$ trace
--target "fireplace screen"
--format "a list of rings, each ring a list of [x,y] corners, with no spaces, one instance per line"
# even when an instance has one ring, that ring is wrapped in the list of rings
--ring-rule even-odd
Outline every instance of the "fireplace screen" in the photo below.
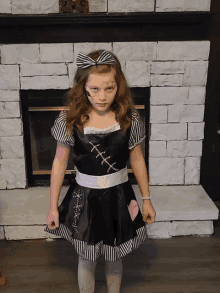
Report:
[[[23,122],[24,130],[25,144],[26,164],[28,183],[29,186],[50,186],[50,177],[52,165],[56,150],[56,141],[51,134],[51,129],[57,116],[61,110],[65,109],[66,95],[66,90],[21,90],[21,102]],[[146,129],[146,137],[148,138],[149,121],[149,88],[132,88],[132,95],[137,109],[143,122],[145,123]],[[76,172],[72,156],[72,148],[70,154],[63,185],[69,185]],[[141,148],[144,155],[147,166],[148,166],[148,140],[146,138],[141,144]],[[133,185],[136,183],[129,161],[127,163],[129,177]]]

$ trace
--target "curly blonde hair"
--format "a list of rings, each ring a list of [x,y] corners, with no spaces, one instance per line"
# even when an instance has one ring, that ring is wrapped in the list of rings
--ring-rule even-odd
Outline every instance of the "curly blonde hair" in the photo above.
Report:
[[[102,74],[103,73],[108,73],[113,70],[115,74],[115,80],[117,84],[117,92],[114,101],[111,105],[111,109],[115,114],[115,119],[120,125],[122,129],[124,134],[131,125],[131,113],[133,109],[138,115],[138,113],[135,108],[130,89],[128,85],[125,77],[122,71],[120,63],[117,57],[112,53],[110,52],[115,59],[115,63],[111,64],[92,66],[84,69],[78,68],[74,77],[74,84],[72,88],[67,92],[67,128],[69,133],[72,133],[74,123],[82,133],[83,131],[83,127],[85,123],[89,120],[89,114],[92,110],[92,106],[88,99],[86,95],[85,86],[89,76],[92,73]],[[92,52],[87,55],[93,59],[93,60],[97,60],[104,50],[98,50]]]

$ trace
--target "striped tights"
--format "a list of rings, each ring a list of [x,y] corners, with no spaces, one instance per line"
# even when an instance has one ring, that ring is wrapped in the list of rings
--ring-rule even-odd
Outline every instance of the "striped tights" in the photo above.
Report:
[[[78,271],[78,278],[79,288],[81,293],[94,293],[95,285],[95,274],[96,262],[92,262],[83,258],[79,256]],[[121,282],[122,276],[122,260],[120,260],[116,262],[112,262],[106,261],[105,264],[105,268],[106,282],[108,290],[108,293],[119,293],[120,291]]]

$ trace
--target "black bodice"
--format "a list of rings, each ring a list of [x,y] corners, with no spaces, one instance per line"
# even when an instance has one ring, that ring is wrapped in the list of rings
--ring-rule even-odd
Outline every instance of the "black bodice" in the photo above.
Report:
[[[74,125],[73,129],[73,133],[75,141],[73,149],[73,159],[76,166],[79,172],[90,175],[96,176],[100,176],[109,174],[114,173],[126,167],[126,163],[129,158],[130,151],[128,148],[128,143],[131,127],[128,128],[126,134],[123,134],[122,129],[111,132],[91,134],[84,134],[78,130],[78,128]]]

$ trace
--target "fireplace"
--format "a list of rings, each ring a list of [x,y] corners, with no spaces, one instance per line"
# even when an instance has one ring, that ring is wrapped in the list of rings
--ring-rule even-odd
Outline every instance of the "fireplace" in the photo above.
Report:
[[[50,176],[52,167],[53,159],[55,155],[56,146],[56,142],[51,133],[51,128],[60,111],[66,109],[65,105],[67,99],[66,90],[20,90],[21,105],[23,121],[24,141],[27,174],[28,186],[50,186]],[[149,88],[140,87],[131,88],[132,95],[135,105],[146,128],[146,140],[141,142],[141,148],[145,158],[146,164],[148,167],[149,139]],[[72,156],[73,149],[71,150],[64,180],[64,185],[69,185],[76,173]],[[129,160],[127,163],[129,178],[133,184],[137,184],[130,165]]]
[[[4,19],[4,24],[11,34],[6,34],[2,30],[1,61],[1,70],[4,75],[4,83],[1,87],[7,100],[3,100],[5,109],[4,114],[2,136],[6,136],[8,127],[15,127],[9,131],[10,141],[16,141],[18,136],[24,138],[23,143],[24,156],[20,153],[16,158],[16,150],[8,152],[6,140],[2,153],[2,168],[4,176],[1,182],[1,188],[24,188],[35,184],[44,185],[42,177],[49,181],[49,167],[55,148],[51,151],[51,155],[43,149],[41,157],[43,161],[39,164],[36,148],[41,146],[32,143],[32,151],[35,155],[35,159],[31,159],[30,128],[39,119],[38,115],[47,119],[50,115],[53,122],[58,110],[43,111],[34,109],[32,107],[48,107],[47,92],[54,98],[50,101],[59,101],[58,97],[71,87],[73,78],[76,68],[75,62],[78,51],[86,54],[95,49],[103,49],[111,51],[117,55],[120,61],[131,88],[135,89],[146,89],[148,94],[144,95],[145,103],[135,103],[139,106],[149,103],[145,117],[146,128],[148,137],[145,141],[145,157],[150,177],[150,185],[198,185],[200,181],[200,166],[202,155],[204,135],[204,118],[206,91],[210,53],[210,42],[207,35],[207,31],[213,14],[206,12],[200,13],[170,13],[110,14],[83,16],[49,16],[21,17],[13,17],[17,30],[11,28],[12,17]],[[29,111],[27,105],[27,99],[32,100],[31,96],[36,97],[35,102],[46,98],[45,105],[31,104]],[[68,166],[70,174],[66,174],[67,181],[75,175],[72,167]],[[48,105],[50,107],[62,107],[61,103]],[[12,165],[10,159],[18,165],[17,169]],[[48,130],[53,125],[48,121]],[[7,90],[11,95],[8,101]],[[36,183],[32,182],[35,175]],[[21,111],[18,109],[21,101]],[[45,92],[39,96],[39,92]],[[47,137],[51,134],[47,131]],[[40,172],[45,174],[36,174]]]

